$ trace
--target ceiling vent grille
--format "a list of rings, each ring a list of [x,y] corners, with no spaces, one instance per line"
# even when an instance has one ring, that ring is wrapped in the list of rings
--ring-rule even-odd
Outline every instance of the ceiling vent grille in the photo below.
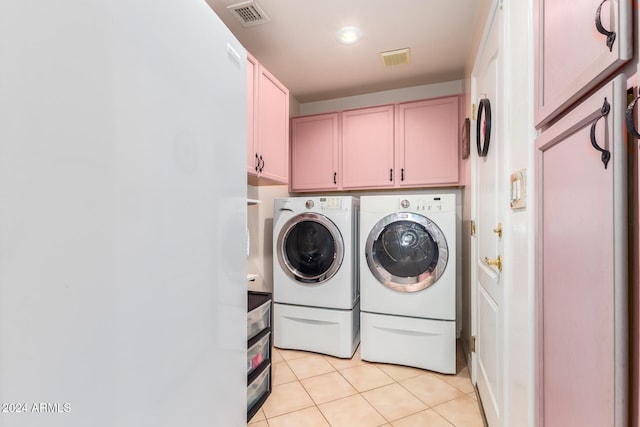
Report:
[[[254,0],[250,0],[237,4],[228,6],[227,8],[240,22],[245,27],[257,25],[266,23],[271,21],[259,5]]]
[[[382,61],[385,67],[389,67],[406,64],[410,64],[410,52],[409,48],[399,49],[390,51],[382,52],[380,54]]]

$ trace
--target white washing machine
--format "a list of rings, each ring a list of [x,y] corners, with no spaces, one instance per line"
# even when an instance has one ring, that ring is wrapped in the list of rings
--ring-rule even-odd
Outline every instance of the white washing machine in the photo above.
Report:
[[[450,374],[456,374],[456,194],[439,194],[421,195],[361,196],[360,236],[361,310],[361,353],[364,360],[412,366]]]
[[[310,351],[347,358],[352,356],[360,340],[358,239],[359,225],[359,199],[351,196],[277,198],[274,203],[273,254],[274,346],[280,348]]]

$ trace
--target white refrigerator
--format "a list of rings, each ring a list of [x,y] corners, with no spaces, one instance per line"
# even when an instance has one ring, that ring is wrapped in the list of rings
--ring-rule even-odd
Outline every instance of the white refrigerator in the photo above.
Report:
[[[0,426],[129,427],[246,426],[246,77],[246,52],[203,0],[0,0]]]

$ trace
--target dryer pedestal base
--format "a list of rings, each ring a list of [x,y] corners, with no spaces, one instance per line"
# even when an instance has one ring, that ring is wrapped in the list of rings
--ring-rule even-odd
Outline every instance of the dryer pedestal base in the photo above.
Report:
[[[361,312],[361,359],[372,362],[389,363],[410,366],[448,374],[456,374],[456,320],[446,321],[369,313]]]
[[[273,329],[274,335],[274,346],[278,348],[316,352],[341,358],[351,358],[360,342],[360,308],[359,301],[352,310],[341,310],[291,305],[274,303],[274,325]]]

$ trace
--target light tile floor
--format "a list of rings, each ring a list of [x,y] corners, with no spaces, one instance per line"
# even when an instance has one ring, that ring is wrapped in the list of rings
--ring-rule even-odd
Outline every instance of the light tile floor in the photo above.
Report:
[[[469,427],[483,427],[484,425],[476,397],[462,353],[458,347],[457,375],[446,375],[409,367],[363,361],[358,350],[352,359],[342,359],[301,351],[273,349],[272,355],[272,393],[263,406],[249,422],[248,427]]]

